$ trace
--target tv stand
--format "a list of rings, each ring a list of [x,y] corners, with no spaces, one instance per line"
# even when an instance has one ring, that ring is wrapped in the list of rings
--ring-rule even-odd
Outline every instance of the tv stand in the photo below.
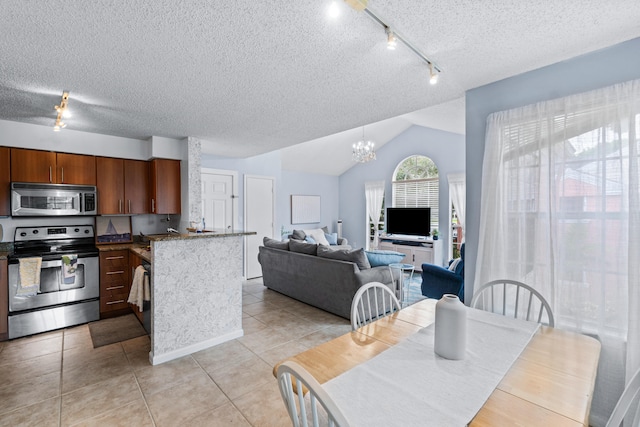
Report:
[[[384,250],[390,250],[406,254],[405,257],[401,262],[414,265],[415,270],[421,271],[423,263],[442,265],[442,244],[440,240],[435,240],[422,236],[417,236],[385,234],[380,237],[379,249]]]

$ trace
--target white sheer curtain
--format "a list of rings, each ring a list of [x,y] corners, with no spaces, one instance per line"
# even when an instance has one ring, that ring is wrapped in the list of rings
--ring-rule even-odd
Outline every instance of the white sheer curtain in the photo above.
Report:
[[[520,280],[539,290],[551,304],[558,327],[596,336],[603,344],[591,415],[592,425],[604,425],[627,380],[640,365],[640,201],[639,169],[640,133],[640,79],[581,94],[493,114],[488,119],[483,173],[480,230],[475,287],[497,278]]]
[[[466,178],[465,174],[448,174],[447,177],[449,184],[449,189],[452,199],[452,203],[453,203],[460,227],[464,230],[465,222],[466,200]]]
[[[374,248],[378,248],[378,226],[380,222],[380,215],[383,204],[384,196],[384,191],[385,181],[370,181],[365,183],[365,192],[367,212],[369,219],[374,226],[374,241],[371,243]],[[367,224],[367,230],[369,230],[369,224]],[[369,244],[369,238],[367,238],[367,244]]]

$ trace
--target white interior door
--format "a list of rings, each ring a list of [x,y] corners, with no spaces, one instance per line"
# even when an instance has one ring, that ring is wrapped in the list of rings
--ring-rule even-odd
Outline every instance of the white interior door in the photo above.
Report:
[[[245,188],[244,195],[245,199],[244,203],[245,209],[245,231],[254,231],[258,234],[246,236],[245,243],[245,273],[247,279],[254,278],[262,276],[262,270],[257,258],[260,246],[264,236],[273,238],[274,234],[275,200],[275,180],[273,177],[257,176],[251,176],[245,175]]]
[[[203,168],[201,173],[202,193],[202,212],[206,225],[206,229],[225,229],[223,230],[237,229],[234,214],[237,210],[237,197],[235,196],[237,179],[237,172],[208,169]]]

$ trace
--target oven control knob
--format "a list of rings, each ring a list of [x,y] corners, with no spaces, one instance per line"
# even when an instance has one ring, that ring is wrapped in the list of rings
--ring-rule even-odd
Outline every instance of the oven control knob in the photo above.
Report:
[[[24,237],[28,234],[25,232],[21,232],[20,235],[22,237]]]
[[[32,234],[38,234],[39,232],[40,231],[36,229],[36,230],[31,231],[34,233]]]
[[[89,234],[90,232],[90,230],[89,229],[85,229],[84,232],[85,234]]]
[[[79,228],[75,228],[74,231],[75,233],[76,231],[76,233],[80,231],[80,229]]]

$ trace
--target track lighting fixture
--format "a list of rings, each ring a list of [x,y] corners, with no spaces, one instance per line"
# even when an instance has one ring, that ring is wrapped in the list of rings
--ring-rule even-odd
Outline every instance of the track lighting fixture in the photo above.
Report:
[[[437,82],[439,73],[442,71],[438,66],[408,40],[396,31],[392,30],[388,22],[381,17],[378,13],[371,9],[368,5],[368,0],[343,0],[356,11],[363,11],[372,19],[383,27],[387,36],[387,48],[391,50],[395,49],[399,40],[401,42],[407,47],[429,66],[430,74],[430,84],[436,84]]]
[[[55,106],[54,108],[57,112],[57,116],[53,130],[57,132],[66,127],[66,123],[62,122],[62,117],[68,117],[67,105],[68,101],[69,93],[64,91],[62,97],[60,104]]]

